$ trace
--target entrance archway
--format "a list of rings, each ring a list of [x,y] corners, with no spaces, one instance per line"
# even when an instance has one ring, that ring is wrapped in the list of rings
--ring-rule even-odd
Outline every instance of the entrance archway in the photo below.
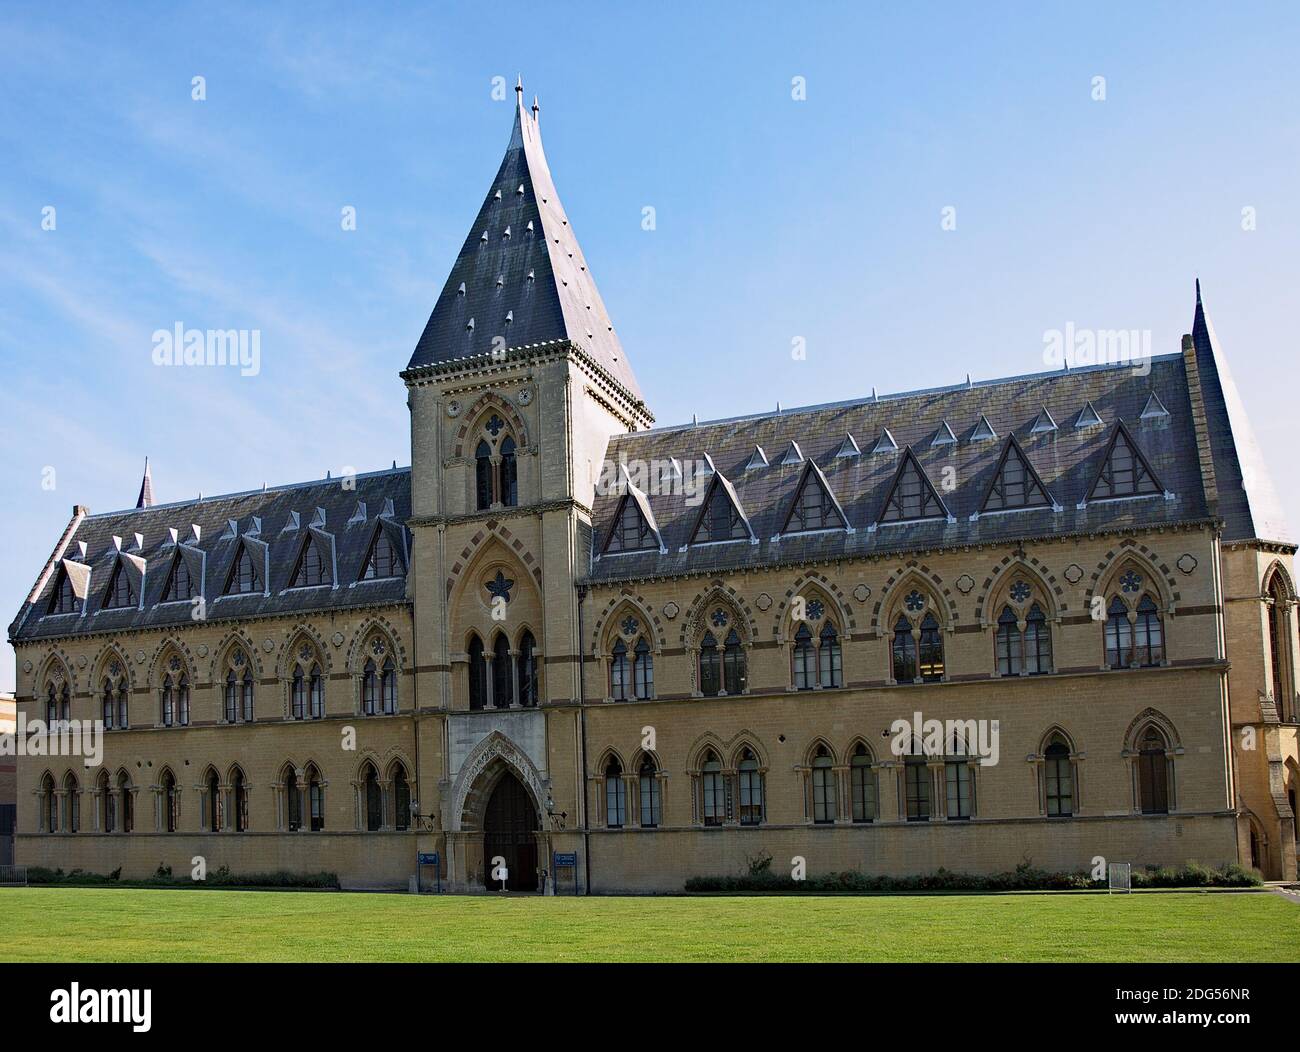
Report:
[[[492,880],[493,858],[503,858],[509,874],[506,885],[510,891],[536,891],[538,883],[537,833],[539,826],[537,813],[529,793],[513,772],[506,770],[497,782],[485,807],[483,828],[484,862],[483,870],[485,886],[490,890],[500,889],[500,882]]]

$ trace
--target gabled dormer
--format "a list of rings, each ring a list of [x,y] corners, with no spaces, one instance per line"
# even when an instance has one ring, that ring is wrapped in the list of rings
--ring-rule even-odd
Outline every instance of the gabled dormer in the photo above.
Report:
[[[879,525],[935,519],[947,519],[951,517],[946,506],[910,447],[904,448],[899,466],[891,483],[877,521]]]
[[[1165,489],[1123,421],[1117,421],[1115,428],[1088,493],[1087,501],[1094,501],[1161,494]]]
[[[741,540],[757,541],[742,507],[734,487],[721,472],[715,471],[690,536],[689,545]]]
[[[784,519],[780,533],[785,534],[847,528],[848,521],[825,476],[815,462],[809,460],[805,471]]]
[[[1034,467],[1014,435],[1010,435],[1006,443],[980,507],[980,513],[985,513],[1043,507],[1054,507],[1055,503]]]

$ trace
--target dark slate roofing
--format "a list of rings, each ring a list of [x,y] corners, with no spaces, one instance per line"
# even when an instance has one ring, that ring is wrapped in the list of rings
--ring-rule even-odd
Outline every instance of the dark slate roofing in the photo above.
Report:
[[[1246,411],[1202,303],[1199,279],[1196,285],[1196,308],[1192,335],[1202,387],[1219,500],[1218,513],[1225,521],[1224,540],[1258,539],[1290,544],[1294,541]]]
[[[542,147],[537,112],[525,112],[519,86],[513,131],[506,154],[409,362],[408,369],[490,354],[495,349],[569,341],[584,350],[638,403],[644,400],[554,186]]]
[[[410,543],[404,523],[410,517],[410,471],[403,468],[348,477],[349,489],[342,478],[87,516],[77,525],[64,552],[76,576],[84,576],[83,564],[90,565],[88,597],[80,614],[47,615],[46,610],[58,576],[58,566],[49,574],[33,604],[26,604],[10,628],[10,640],[28,640],[102,631],[121,631],[190,623],[192,606],[188,601],[160,603],[171,563],[178,550],[169,531],[175,530],[181,554],[196,581],[202,571],[207,620],[303,613],[406,601],[406,576],[361,582],[364,561],[377,530],[384,530],[403,565],[408,565]],[[241,541],[249,537],[255,551],[270,555],[269,593],[221,596]],[[326,563],[337,562],[337,585],[290,589],[290,579],[305,535],[326,543]],[[136,585],[140,559],[145,563],[143,608],[101,608],[119,551],[113,537],[120,538],[125,567]],[[329,559],[331,537],[335,560]]]
[[[666,551],[601,555],[620,496],[616,486],[598,496],[594,509],[593,580],[752,567],[766,562],[844,557],[1120,528],[1155,526],[1210,518],[1200,473],[1184,360],[1180,354],[1152,357],[1147,377],[1126,365],[1091,367],[621,435],[612,439],[605,456],[610,462],[627,461],[633,481],[647,492]],[[686,478],[705,454],[734,487],[758,540],[686,546],[699,512],[676,485],[652,485],[657,462],[680,461]],[[822,470],[852,529],[777,536],[807,465],[801,463],[746,468],[756,447],[784,451],[795,439],[804,456]],[[1132,499],[1086,502],[1086,497],[1119,419],[1124,421],[1167,494]],[[1056,507],[977,515],[1009,435],[1014,435],[1047,487]],[[938,491],[952,519],[876,525],[905,448],[910,447]],[[1168,409],[1169,416],[1140,418],[1153,392]],[[1075,426],[1089,402],[1101,418],[1101,426]],[[1044,409],[1059,426],[1054,430],[1033,430]],[[986,431],[983,420],[997,437],[975,440]],[[899,448],[879,440],[888,433]]]

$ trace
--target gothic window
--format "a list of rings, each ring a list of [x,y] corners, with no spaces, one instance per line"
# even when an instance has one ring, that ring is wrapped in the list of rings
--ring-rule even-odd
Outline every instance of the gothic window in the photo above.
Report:
[[[611,757],[604,771],[606,822],[607,828],[623,828],[626,819],[625,790],[621,767],[616,759]]]
[[[1022,630],[1020,619],[1012,605],[1005,605],[998,618],[995,636],[995,653],[999,675],[1041,674],[1051,672],[1052,663],[1051,636],[1044,612],[1038,602],[1033,602],[1025,613]],[[1012,598],[1016,597],[1015,589],[1023,583],[1018,581],[1012,588]],[[1026,599],[1031,595],[1026,584],[1024,595]]]
[[[1267,589],[1267,610],[1269,637],[1269,656],[1272,692],[1281,717],[1285,720],[1291,716],[1294,704],[1294,688],[1292,684],[1289,603],[1287,592],[1278,573],[1274,573]],[[1300,821],[1296,830],[1300,835]]]
[[[324,714],[323,703],[323,678],[322,673],[318,665],[313,664],[309,677],[310,711],[311,718],[316,719],[322,718]]]
[[[241,544],[225,590],[225,594],[237,594],[250,593],[263,590],[261,573],[248,545]]]
[[[852,820],[856,823],[869,823],[876,819],[876,785],[870,755],[865,745],[858,743],[850,762],[850,781],[852,812]]]
[[[380,687],[382,710],[385,715],[394,715],[397,711],[397,674],[395,664],[391,656],[387,656],[384,661],[380,675]]]
[[[65,776],[63,785],[64,791],[64,816],[63,831],[70,833],[76,833],[80,831],[80,799],[79,786],[75,776],[70,770]]]
[[[639,638],[633,650],[633,687],[636,698],[644,700],[654,698],[653,657],[649,646],[644,638]]]
[[[492,670],[493,690],[492,702],[494,707],[503,708],[515,704],[513,658],[510,652],[509,642],[504,633],[499,633],[494,641]]]
[[[924,756],[912,755],[906,758],[904,765],[906,817],[907,821],[928,821],[931,814],[931,780],[928,766]]]
[[[129,777],[124,770],[118,776],[118,792],[120,800],[121,831],[128,834],[134,831],[134,799],[132,785]]]
[[[325,825],[324,788],[319,771],[314,765],[309,765],[306,771],[306,779],[308,787],[308,798],[310,814],[310,831],[322,831]]]
[[[945,812],[948,820],[968,820],[973,813],[974,791],[974,763],[969,750],[961,739],[955,737],[951,743],[950,755],[946,759],[944,765],[945,787]]]
[[[701,769],[701,809],[703,824],[707,826],[719,826],[723,824],[726,814],[724,778],[720,761],[712,751],[705,754]]]
[[[894,626],[892,649],[892,677],[898,684],[913,683],[917,677],[916,644],[913,634],[913,625],[901,612]]]
[[[812,784],[813,818],[815,823],[826,824],[834,822],[837,812],[836,784],[832,758],[824,745],[819,745],[812,762]]]
[[[661,821],[661,800],[659,783],[655,761],[647,754],[642,760],[639,771],[639,780],[640,826],[644,828],[654,828],[659,826]]]
[[[81,612],[81,601],[75,593],[72,582],[65,568],[61,566],[59,570],[55,586],[51,593],[50,603],[47,610],[47,614],[61,614],[77,612]]]
[[[100,828],[105,833],[115,833],[117,802],[113,792],[112,785],[108,772],[101,770],[96,783],[98,791],[100,816]]]
[[[1044,752],[1043,772],[1046,812],[1049,817],[1071,817],[1074,809],[1073,767],[1068,744],[1058,735],[1054,735]]]
[[[469,697],[470,709],[475,711],[484,709],[486,705],[487,689],[487,674],[483,643],[478,636],[474,634],[468,648],[468,663]]]
[[[47,772],[44,776],[41,784],[40,797],[40,811],[42,823],[42,831],[52,833],[58,831],[59,823],[58,799],[54,780],[52,775]]]
[[[995,637],[995,647],[999,674],[1005,676],[1019,675],[1023,666],[1023,635],[1019,629],[1017,616],[1010,606],[1005,605],[998,619]]]
[[[835,625],[827,620],[819,634],[818,664],[820,685],[824,688],[843,687],[842,657],[840,640]]]
[[[364,564],[362,579],[369,580],[390,578],[400,576],[401,565],[391,542],[381,524],[377,530]]]
[[[220,783],[219,777],[215,770],[210,770],[207,779],[208,831],[213,833],[220,832],[222,827],[222,815]]]
[[[250,663],[245,652],[239,648],[234,648],[227,659],[227,672],[224,688],[224,715],[226,723],[252,722],[254,709],[254,680]]]
[[[795,633],[793,652],[793,676],[795,688],[799,690],[812,690],[816,684],[816,656],[812,634],[807,624],[801,622]]]
[[[362,698],[363,702],[362,709],[364,715],[375,715],[378,710],[378,674],[373,660],[367,659],[363,670],[362,685]]]
[[[690,543],[699,543],[747,538],[749,534],[743,518],[725,487],[716,475]]]
[[[120,557],[115,564],[103,604],[104,608],[124,608],[136,605],[135,593],[122,561]]]
[[[1026,625],[1024,635],[1024,668],[1031,675],[1049,673],[1052,668],[1051,634],[1045,614],[1038,604],[1033,603],[1026,616]]]
[[[1169,812],[1169,765],[1166,740],[1157,727],[1150,725],[1146,730],[1138,745],[1138,786],[1139,806],[1142,814],[1164,814]]]
[[[189,570],[182,555],[178,552],[173,560],[171,570],[164,591],[163,602],[192,600],[194,594],[194,588]]]
[[[173,656],[169,663],[169,671],[165,674],[161,690],[161,720],[163,727],[188,726],[190,717],[190,686],[187,674],[182,671],[179,658]]]
[[[726,637],[723,654],[723,662],[724,684],[727,694],[732,695],[743,693],[746,683],[746,660],[741,640],[736,630],[732,628]]]
[[[284,790],[287,806],[287,823],[289,832],[295,832],[301,829],[302,823],[302,801],[296,771],[288,768],[284,777]]]
[[[629,493],[623,497],[607,538],[604,551],[609,552],[629,551],[651,549],[657,547],[654,535],[638,503]]]
[[[1037,474],[1013,436],[1008,441],[983,504],[981,511],[992,511],[1049,506],[1052,502]]]
[[[902,463],[889,492],[879,519],[880,522],[897,522],[933,518],[946,517],[946,511],[936,491],[909,447],[904,452]]]
[[[247,790],[246,782],[242,770],[236,768],[231,780],[234,809],[235,832],[245,832],[248,828],[248,813]]]
[[[837,507],[822,478],[810,463],[806,470],[783,529],[783,534],[826,529],[843,528],[847,525]]]
[[[164,774],[162,784],[162,794],[163,826],[165,832],[170,833],[176,832],[178,827],[178,805],[179,801],[175,777],[169,769]]]
[[[942,636],[938,621],[932,613],[927,613],[920,623],[919,656],[919,670],[921,678],[924,682],[941,681],[944,673],[944,662]]]
[[[301,664],[295,664],[292,676],[291,691],[291,710],[292,718],[299,720],[304,719],[306,714],[306,678]]]
[[[502,442],[500,447],[499,484],[500,503],[508,507],[516,506],[518,502],[517,495],[517,466],[516,453],[517,449],[515,441],[512,437],[507,435]]]
[[[102,683],[101,710],[104,729],[128,729],[128,691],[125,671],[121,662],[114,660],[106,668],[106,675]]]
[[[739,820],[741,825],[758,825],[762,823],[764,814],[764,779],[757,759],[752,750],[746,748],[742,751],[737,770],[739,805]]]
[[[478,510],[485,510],[491,508],[493,501],[493,473],[491,459],[491,449],[486,440],[480,440],[476,448],[475,455],[476,505]]]
[[[307,587],[331,583],[331,574],[326,562],[326,557],[322,550],[322,546],[313,535],[309,535],[305,541],[292,577],[292,587]]]
[[[701,693],[705,696],[715,696],[721,691],[721,659],[716,639],[710,630],[706,632],[701,642],[699,657],[699,679]]]
[[[1144,667],[1159,665],[1163,658],[1163,645],[1162,626],[1157,607],[1150,595],[1145,595],[1138,602],[1134,627],[1134,659],[1137,664]]]
[[[1122,423],[1117,427],[1088,496],[1088,500],[1097,500],[1160,493],[1162,488],[1148,462]]]
[[[398,762],[392,769],[392,777],[394,801],[394,826],[399,831],[406,831],[409,827],[411,815],[410,810],[411,797],[409,783],[405,767]]]
[[[611,697],[616,701],[627,701],[631,695],[630,661],[627,644],[620,638],[614,645],[611,658],[610,670],[611,686]]]
[[[1104,634],[1107,665],[1111,668],[1148,667],[1161,665],[1164,658],[1163,626],[1157,604],[1149,593],[1141,595],[1133,606],[1123,596],[1122,591],[1136,591],[1141,585],[1141,577],[1134,571],[1130,570],[1119,578],[1121,592],[1113,595],[1107,608],[1107,617]]]
[[[521,637],[519,647],[519,700],[522,707],[533,707],[539,703],[539,689],[538,666],[535,641],[531,632],[525,630]]]
[[[381,829],[383,822],[383,812],[382,791],[375,768],[371,764],[367,763],[363,777],[363,782],[366,816],[366,831],[377,831]]]

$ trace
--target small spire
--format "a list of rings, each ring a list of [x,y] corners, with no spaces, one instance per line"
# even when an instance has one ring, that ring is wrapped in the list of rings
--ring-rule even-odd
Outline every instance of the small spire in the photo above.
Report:
[[[520,98],[521,105],[522,103],[522,98],[523,90],[521,73],[517,77],[517,83],[515,89],[517,94]]]
[[[154,503],[150,466],[148,457],[146,455],[145,467],[136,507],[137,509],[151,507]]]
[[[535,94],[534,97],[531,109],[533,113],[535,122],[537,121],[540,111],[540,107],[537,96]]]
[[[1201,289],[1199,280],[1199,276],[1195,280],[1196,302],[1197,306],[1202,306]]]

